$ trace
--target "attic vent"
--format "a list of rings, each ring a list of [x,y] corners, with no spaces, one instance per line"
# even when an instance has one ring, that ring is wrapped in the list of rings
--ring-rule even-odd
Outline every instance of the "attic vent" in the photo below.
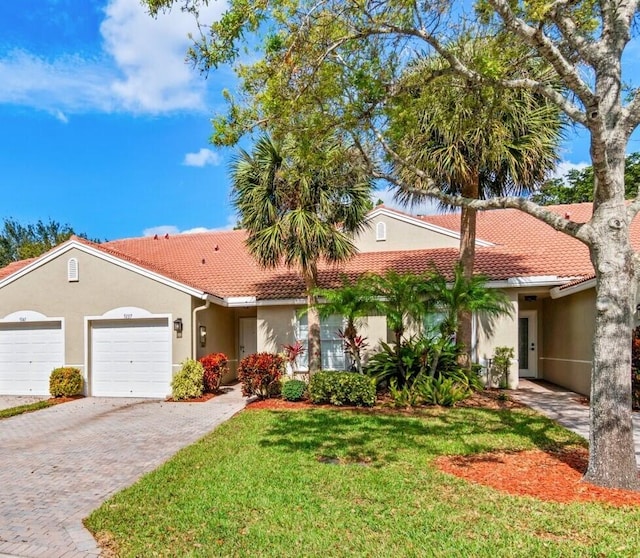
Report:
[[[68,275],[68,282],[79,282],[79,266],[77,258],[69,258],[67,267]]]
[[[376,226],[376,241],[385,241],[386,239],[386,223],[384,222],[378,222]]]

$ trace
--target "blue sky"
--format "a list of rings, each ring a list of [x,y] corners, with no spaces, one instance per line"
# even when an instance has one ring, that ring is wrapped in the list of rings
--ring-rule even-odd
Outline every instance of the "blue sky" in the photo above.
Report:
[[[0,153],[2,199],[0,218],[12,217],[24,223],[50,218],[70,225],[96,239],[113,239],[167,231],[173,233],[195,230],[228,228],[236,222],[229,201],[228,162],[232,151],[215,151],[208,143],[211,116],[224,108],[221,89],[234,86],[231,70],[211,72],[207,80],[185,63],[184,57],[195,22],[177,9],[153,21],[136,0],[24,0],[0,3]],[[589,161],[586,141],[572,137],[563,150],[564,169]],[[209,22],[219,15],[225,3],[213,1],[201,19]],[[390,202],[388,192],[376,196]]]

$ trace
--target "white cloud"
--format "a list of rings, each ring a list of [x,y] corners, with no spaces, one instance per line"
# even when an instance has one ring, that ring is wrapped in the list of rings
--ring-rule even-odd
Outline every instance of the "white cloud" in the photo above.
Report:
[[[381,199],[386,207],[397,209],[406,213],[417,215],[417,214],[424,215],[434,214],[439,212],[439,205],[437,201],[428,199],[416,205],[406,206],[394,199],[394,190],[388,188],[385,190],[375,190],[371,197],[375,205]]]
[[[163,236],[167,234],[172,235],[176,235],[180,233],[179,229],[173,225],[161,225],[159,226],[151,227],[143,230],[143,236],[155,236],[153,235]]]
[[[189,33],[198,33],[193,16],[178,9],[159,14],[156,19],[150,18],[139,0],[108,0],[100,30],[103,39],[101,55],[91,57],[78,53],[69,53],[52,59],[40,54],[18,50],[8,51],[0,60],[0,103],[9,103],[32,107],[47,111],[55,116],[96,111],[107,112],[159,113],[180,110],[202,110],[205,106],[206,82],[185,60],[185,53],[190,44]],[[208,23],[219,17],[227,2],[212,2],[201,10],[201,21]]]
[[[237,222],[235,215],[228,215],[226,224],[220,227],[209,228],[205,227],[195,227],[181,231],[176,225],[162,225],[148,228],[143,230],[143,236],[155,236],[153,235],[163,236],[169,234],[170,236],[182,234],[191,234],[207,232],[223,231],[232,230]]]
[[[574,163],[567,161],[561,161],[556,167],[555,171],[551,176],[551,178],[566,178],[567,174],[572,170],[576,170],[580,171],[589,166],[592,163],[584,162]]]
[[[198,152],[186,154],[183,161],[183,165],[197,167],[203,167],[208,165],[217,166],[221,164],[222,160],[221,156],[217,153],[207,148],[201,148]]]

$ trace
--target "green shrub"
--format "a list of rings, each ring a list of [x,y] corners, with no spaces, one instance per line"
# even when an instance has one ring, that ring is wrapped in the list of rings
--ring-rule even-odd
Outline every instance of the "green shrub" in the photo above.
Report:
[[[280,379],[282,375],[285,363],[284,358],[280,355],[263,352],[249,355],[240,361],[238,369],[238,378],[242,385],[242,393],[245,397],[256,396],[261,399],[268,398],[279,394],[280,390]]]
[[[71,367],[61,367],[53,370],[50,376],[49,390],[52,397],[70,397],[81,393],[83,385],[83,381],[81,373],[79,369]]]
[[[371,357],[365,369],[365,373],[375,379],[377,385],[381,387],[389,386],[392,380],[396,381],[396,386],[401,389],[406,385],[411,386],[416,379],[429,372],[432,363],[437,357],[436,375],[444,375],[458,368],[456,360],[459,352],[454,343],[437,339],[433,339],[423,336],[417,336],[404,341],[398,346],[381,343],[382,350]]]
[[[204,370],[202,364],[192,359],[186,359],[182,364],[180,371],[176,374],[171,383],[172,391],[172,396],[174,400],[182,400],[196,398],[202,396],[204,389],[203,376],[204,378]]]
[[[397,382],[394,377],[389,384],[389,393],[392,399],[394,406],[402,408],[411,407],[416,407],[422,405],[422,400],[419,395],[418,390],[411,386],[405,385],[401,388],[397,387]]]
[[[414,385],[419,397],[423,404],[445,406],[450,407],[467,398],[471,393],[470,389],[459,383],[453,378],[447,378],[443,376],[438,378],[426,377],[422,379]]]
[[[353,372],[330,372],[322,371],[312,375],[309,385],[309,397],[314,404],[329,403],[335,405],[373,406],[376,400],[375,382],[369,377]]]
[[[293,379],[286,382],[282,385],[281,393],[283,398],[288,401],[299,401],[304,398],[305,393],[307,389],[307,383],[301,380]]]
[[[223,353],[213,353],[199,358],[200,365],[201,363],[204,371],[203,376],[204,391],[210,393],[215,393],[218,391],[222,377],[229,372],[228,363],[228,357]]]
[[[501,388],[508,388],[508,376],[514,354],[514,349],[511,347],[502,346],[494,348],[494,354],[492,359],[492,363],[489,375],[489,387],[496,385]]]

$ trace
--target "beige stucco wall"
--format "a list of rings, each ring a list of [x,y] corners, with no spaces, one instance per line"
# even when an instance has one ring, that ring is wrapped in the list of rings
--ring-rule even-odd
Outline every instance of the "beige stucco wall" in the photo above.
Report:
[[[415,224],[407,223],[390,216],[382,216],[371,219],[370,226],[357,236],[354,241],[359,251],[364,252],[407,250],[430,248],[443,248],[447,247],[458,248],[459,244],[459,238],[450,236],[421,227]],[[386,226],[386,241],[376,241],[376,230],[379,222],[384,222]]]
[[[296,317],[300,307],[291,306],[266,306],[257,308],[258,351],[281,352],[283,344],[290,344],[296,342]],[[358,332],[367,338],[368,346],[364,353],[364,363],[370,354],[378,350],[380,341],[386,341],[387,337],[386,318],[382,316],[371,316],[360,321],[358,325]]]
[[[543,304],[545,320],[543,335],[544,351],[542,360],[543,364],[543,378],[582,394],[588,395],[590,386],[590,376],[592,364],[592,345],[595,323],[595,289],[589,289],[566,297],[555,299],[546,299]]]
[[[476,327],[477,337],[475,349],[476,360],[483,365],[489,359],[493,358],[495,348],[501,346],[514,347],[515,358],[511,366],[508,381],[509,387],[513,389],[518,387],[518,293],[516,289],[509,289],[504,291],[511,302],[513,309],[511,316],[503,316],[493,320],[489,320],[484,316],[480,315],[476,317]]]
[[[15,312],[29,310],[39,312],[47,316],[64,318],[65,338],[65,365],[80,367],[86,379],[85,346],[87,334],[85,330],[85,316],[100,316],[111,310],[122,307],[139,307],[153,314],[170,314],[170,321],[182,317],[184,328],[180,339],[172,332],[172,359],[174,372],[179,368],[179,363],[190,355],[191,323],[191,296],[74,248],[0,289],[0,318]],[[79,282],[67,281],[67,262],[72,257],[77,258],[79,266]]]

